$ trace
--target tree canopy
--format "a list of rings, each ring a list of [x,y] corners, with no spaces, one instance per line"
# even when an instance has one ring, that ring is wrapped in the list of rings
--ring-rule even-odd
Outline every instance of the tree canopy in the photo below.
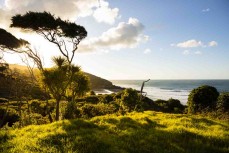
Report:
[[[19,39],[17,38],[13,35],[5,30],[0,28],[0,49],[9,49],[11,50],[19,48],[24,45],[27,44],[28,44],[28,42],[22,39]]]

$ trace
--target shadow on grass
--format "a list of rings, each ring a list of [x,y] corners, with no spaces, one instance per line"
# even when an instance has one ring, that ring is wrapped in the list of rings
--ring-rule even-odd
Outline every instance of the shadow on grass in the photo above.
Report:
[[[219,153],[228,152],[229,139],[227,138],[224,140],[212,137],[205,137],[180,129],[175,132],[171,132],[163,130],[163,126],[147,118],[143,119],[147,122],[140,123],[128,117],[124,117],[119,120],[113,118],[105,120],[108,123],[112,123],[113,127],[108,126],[104,125],[95,124],[95,123],[82,120],[71,120],[69,125],[63,122],[63,128],[66,133],[61,134],[51,135],[39,141],[39,145],[41,149],[40,152],[59,152],[63,153],[67,152],[90,153],[113,153],[117,152],[124,153],[128,152],[133,153],[170,153],[174,152],[179,153],[206,153],[215,152]],[[200,122],[211,123],[209,120],[203,120]]]

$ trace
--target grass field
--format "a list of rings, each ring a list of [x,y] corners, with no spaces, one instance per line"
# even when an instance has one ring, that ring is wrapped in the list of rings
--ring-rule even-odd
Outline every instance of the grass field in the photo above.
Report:
[[[94,118],[87,120],[78,119],[74,120],[66,120],[44,125],[34,125],[25,127],[21,129],[1,130],[0,133],[0,152],[8,153],[9,152],[21,153],[26,152],[56,152],[67,153],[67,152],[86,153],[167,153],[229,153],[229,123],[191,115],[177,114],[170,114],[148,111],[143,112],[145,113],[131,113],[124,116],[108,115]]]

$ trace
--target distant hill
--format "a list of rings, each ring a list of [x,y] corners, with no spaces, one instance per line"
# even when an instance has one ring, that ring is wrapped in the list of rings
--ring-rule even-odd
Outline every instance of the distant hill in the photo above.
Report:
[[[113,85],[112,82],[109,81],[100,77],[94,75],[86,72],[84,72],[89,78],[90,79],[91,87],[92,90],[106,89],[114,91],[117,91],[123,89],[123,88]],[[27,72],[28,74],[28,68],[25,66],[15,64],[11,64],[8,66],[12,69],[17,69],[21,71],[21,72],[26,74]],[[33,69],[37,72],[38,72],[37,69]]]

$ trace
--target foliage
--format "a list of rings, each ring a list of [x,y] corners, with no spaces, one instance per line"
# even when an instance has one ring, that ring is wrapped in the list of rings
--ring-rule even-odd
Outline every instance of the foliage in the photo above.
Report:
[[[81,109],[81,113],[82,117],[87,118],[95,117],[96,116],[100,116],[108,114],[112,114],[116,112],[117,109],[112,105],[100,103],[98,104],[87,104],[83,105],[80,109]]]
[[[48,87],[49,91],[53,97],[56,101],[56,120],[59,120],[59,106],[60,100],[64,97],[69,101],[75,101],[76,97],[82,96],[86,94],[87,91],[89,91],[89,81],[87,77],[81,72],[80,67],[73,65],[74,64],[69,65],[67,64],[67,60],[65,58],[59,57],[54,57],[53,60],[55,64],[54,68],[44,70],[43,73],[43,83]]]
[[[54,44],[57,46],[60,52],[65,58],[69,64],[70,65],[71,64],[75,54],[75,52],[78,48],[78,45],[82,39],[83,39],[87,36],[87,32],[83,26],[78,25],[73,22],[65,21],[59,18],[53,17],[55,16],[47,12],[27,12],[26,14],[22,15],[19,14],[12,17],[12,22],[11,27],[21,28],[21,29],[30,31],[35,32],[40,35],[44,37],[45,39]],[[67,50],[67,43],[69,43],[73,46],[71,50]]]
[[[19,116],[14,109],[6,109],[0,108],[0,126],[3,126],[7,124],[11,127],[15,122],[19,121],[20,116],[19,118]]]
[[[103,103],[107,104],[115,100],[114,98],[115,94],[106,94],[101,96],[99,97],[101,97],[100,101]]]
[[[217,110],[220,111],[225,112],[229,112],[229,93],[228,92],[226,93],[221,93],[218,98],[217,103]]]
[[[183,113],[185,107],[182,105],[178,99],[174,99],[170,98],[168,101],[168,108],[170,112],[181,113]]]
[[[126,89],[122,92],[121,97],[121,99],[120,103],[121,107],[124,111],[132,111],[137,109],[137,108],[141,107],[141,104],[139,100],[139,96],[137,91],[133,89],[129,88],[127,89]]]
[[[64,114],[64,118],[67,119],[73,119],[81,117],[80,116],[80,112],[78,108],[77,107],[76,103],[72,101],[71,101],[67,103],[67,106]]]
[[[218,96],[219,96],[219,94],[216,88],[211,86],[203,85],[205,86],[201,86],[192,90],[188,97],[188,112],[191,113],[201,112],[201,111],[215,108]]]
[[[0,28],[0,49],[4,49],[6,48],[11,50],[17,48],[19,48],[25,44],[29,43],[28,42],[22,39],[18,39],[10,33],[5,30]]]
[[[55,103],[52,101],[51,100],[46,102],[46,101],[33,100],[32,99],[29,103],[31,111],[34,113],[36,113],[42,115],[43,117],[53,112],[55,107]]]
[[[0,152],[45,152],[53,153],[56,152],[76,152],[81,153],[90,152],[113,153],[117,152],[124,153],[128,152],[139,153],[151,153],[153,152],[168,153],[174,152],[179,153],[208,153],[212,152],[223,153],[228,153],[229,140],[228,136],[229,132],[229,123],[221,122],[203,117],[191,115],[170,114],[147,111],[143,113],[131,113],[124,116],[108,115],[85,120],[80,119],[60,121],[51,124],[35,126],[34,125],[19,129],[4,131],[6,130],[0,130]]]
[[[8,102],[8,99],[4,98],[0,98],[0,103],[3,103]]]
[[[61,37],[68,37],[73,38],[77,36],[78,37],[82,39],[86,37],[87,35],[87,33],[85,29],[81,26],[75,24],[68,21],[64,21],[59,18],[55,18],[54,15],[51,14],[47,12],[27,12],[26,14],[22,15],[16,15],[12,17],[12,22],[11,27],[16,27],[21,28],[26,30],[37,31],[41,30],[49,32],[48,31],[54,30],[57,35]]]
[[[93,96],[91,95],[96,95],[96,94],[92,89],[89,94],[89,95]]]

